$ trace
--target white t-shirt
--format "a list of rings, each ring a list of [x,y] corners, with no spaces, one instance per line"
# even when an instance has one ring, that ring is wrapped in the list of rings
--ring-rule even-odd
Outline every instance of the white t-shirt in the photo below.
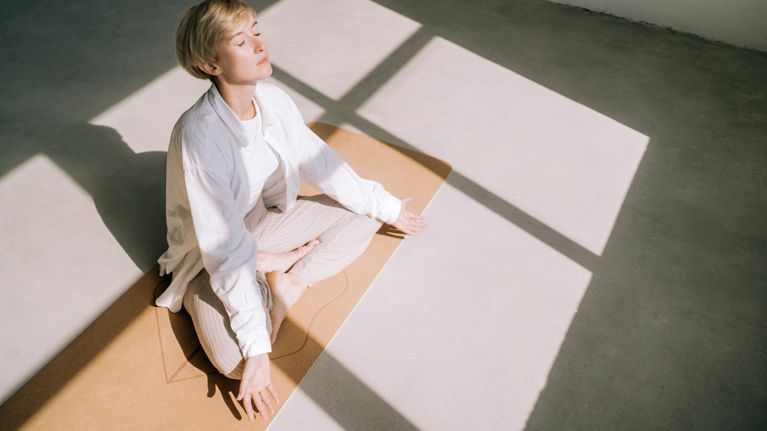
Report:
[[[249,120],[240,120],[250,137],[251,143],[247,148],[251,150],[247,152],[252,156],[246,162],[256,167],[251,171],[257,173],[257,177],[252,179],[250,186],[250,196],[249,207],[254,210],[260,195],[263,199],[264,207],[269,208],[275,206],[281,211],[285,209],[285,203],[283,197],[285,195],[286,187],[283,162],[279,154],[266,143],[263,136],[263,117],[257,104],[254,103],[256,110],[256,116]]]

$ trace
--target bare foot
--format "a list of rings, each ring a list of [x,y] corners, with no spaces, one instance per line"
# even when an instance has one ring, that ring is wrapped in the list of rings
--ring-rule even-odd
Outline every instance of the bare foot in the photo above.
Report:
[[[288,271],[296,262],[302,258],[315,246],[320,242],[316,239],[315,239],[302,246],[290,251],[278,254],[263,252],[258,252],[257,257],[257,269],[264,274],[275,271],[281,272],[283,273]]]
[[[277,272],[271,272],[266,274],[266,278],[272,293],[273,299],[273,307],[270,314],[271,318],[272,330],[271,339],[272,345],[276,341],[277,335],[281,325],[291,307],[295,304],[305,291],[307,286],[300,278],[293,274]]]

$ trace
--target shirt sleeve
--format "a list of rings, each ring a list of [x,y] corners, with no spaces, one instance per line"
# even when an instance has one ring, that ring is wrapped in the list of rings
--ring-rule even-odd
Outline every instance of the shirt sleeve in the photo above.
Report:
[[[323,192],[337,201],[350,210],[360,214],[366,214],[390,224],[394,223],[399,216],[401,209],[401,201],[390,193],[378,182],[366,179],[360,177],[343,158],[306,125],[300,112],[294,102],[288,96],[294,127],[298,128],[299,146],[301,157],[299,170],[301,177],[317,187]]]
[[[208,151],[204,156],[191,145],[192,149],[182,150],[184,165],[184,177],[192,219],[204,266],[210,276],[211,287],[223,304],[242,354],[245,358],[272,351],[266,322],[266,318],[256,274],[257,266],[257,246],[255,238],[251,235],[237,211],[233,193],[229,187],[229,180],[222,154],[214,158]]]

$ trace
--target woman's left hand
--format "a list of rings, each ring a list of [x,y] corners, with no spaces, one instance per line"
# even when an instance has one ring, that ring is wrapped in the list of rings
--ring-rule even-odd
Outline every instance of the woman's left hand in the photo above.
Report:
[[[424,231],[428,228],[427,224],[423,222],[422,216],[409,211],[405,208],[407,203],[412,200],[412,197],[407,197],[402,199],[401,198],[402,206],[398,219],[392,224],[397,228],[406,234],[411,235],[416,235]]]

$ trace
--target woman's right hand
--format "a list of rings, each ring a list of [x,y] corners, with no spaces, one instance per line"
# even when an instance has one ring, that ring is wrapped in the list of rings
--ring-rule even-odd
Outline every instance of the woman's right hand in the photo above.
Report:
[[[264,354],[248,357],[245,363],[238,395],[237,400],[244,400],[245,409],[249,418],[251,421],[255,419],[255,414],[253,408],[253,402],[265,421],[268,419],[266,411],[267,406],[272,415],[275,413],[271,397],[275,400],[275,406],[281,402],[271,381],[270,372],[270,366],[268,352]]]

